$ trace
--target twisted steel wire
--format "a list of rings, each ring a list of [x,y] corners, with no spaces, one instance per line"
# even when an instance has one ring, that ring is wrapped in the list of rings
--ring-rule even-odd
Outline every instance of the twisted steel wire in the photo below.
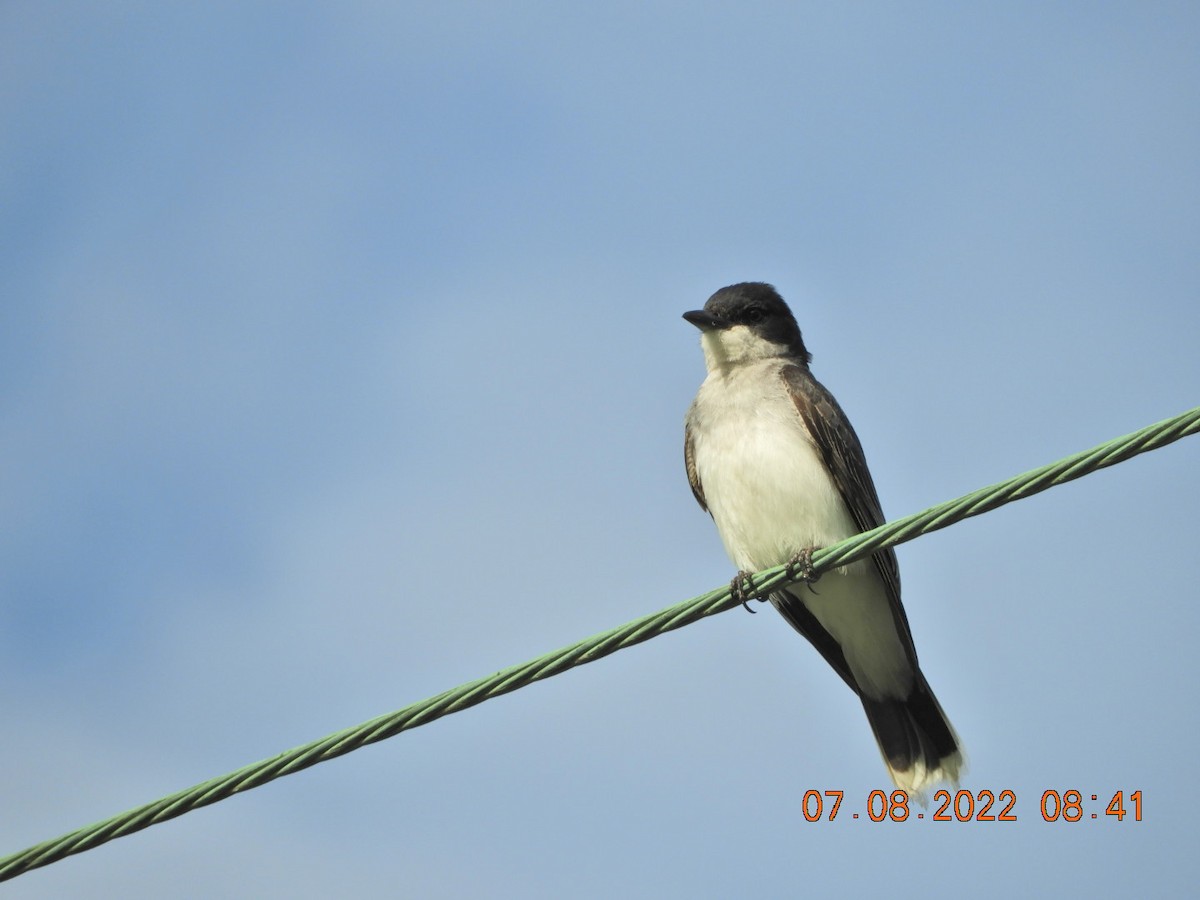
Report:
[[[272,781],[509,692],[739,605],[742,601],[726,587],[677,604],[520,665],[513,666],[409,706],[288,751],[0,859],[0,882]],[[1096,447],[881,526],[815,552],[810,562],[815,575],[968,518],[1115,464],[1200,431],[1200,406]],[[753,590],[764,594],[792,579],[785,565],[753,575]]]

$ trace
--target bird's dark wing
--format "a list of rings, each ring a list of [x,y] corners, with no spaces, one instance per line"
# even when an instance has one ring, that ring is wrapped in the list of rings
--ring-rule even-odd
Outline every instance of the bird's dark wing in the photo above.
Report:
[[[685,466],[688,479],[693,493],[698,503],[704,510],[708,511],[701,482],[699,477],[695,460],[693,441],[690,427],[685,427]]]
[[[855,693],[859,693],[859,688],[846,660],[840,644],[821,624],[797,594],[806,588],[801,584],[795,584],[784,590],[773,592],[770,596],[770,600],[777,610],[794,629],[807,639]]]
[[[857,435],[835,399],[806,368],[798,365],[789,365],[781,368],[781,377],[851,516],[860,531],[870,530],[885,522],[880,502]],[[901,629],[914,664],[916,658],[907,618],[900,600],[900,581],[898,565],[894,549],[875,552],[872,558],[884,582],[896,621]]]

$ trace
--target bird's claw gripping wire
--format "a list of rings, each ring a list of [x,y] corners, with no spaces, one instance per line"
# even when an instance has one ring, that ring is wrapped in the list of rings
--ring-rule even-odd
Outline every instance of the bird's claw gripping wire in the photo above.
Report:
[[[767,598],[760,595],[753,581],[753,573],[745,570],[739,570],[737,574],[732,580],[730,586],[731,596],[740,603],[746,611],[752,614],[756,612],[747,605],[750,600],[758,600],[763,603]]]
[[[784,573],[790,581],[798,581],[809,585],[809,590],[816,591],[811,587],[821,576],[813,570],[812,557],[817,548],[804,548],[797,553],[787,562]],[[751,600],[766,601],[767,597],[760,593],[753,580],[753,573],[740,569],[730,584],[731,597],[743,605],[747,612],[754,613],[747,603]]]
[[[816,548],[803,548],[786,563],[785,574],[790,581],[800,581],[811,586],[821,577],[815,572],[812,563],[812,556]]]

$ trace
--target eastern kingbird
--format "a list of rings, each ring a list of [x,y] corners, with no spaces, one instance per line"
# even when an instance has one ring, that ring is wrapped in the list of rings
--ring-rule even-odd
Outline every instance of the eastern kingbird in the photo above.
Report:
[[[815,550],[885,523],[882,510],[858,437],[835,399],[809,371],[810,358],[792,312],[771,284],[741,283],[717,290],[701,309],[682,316],[699,329],[708,374],[686,415],[685,464],[691,488],[700,506],[710,513],[739,575],[805,559]],[[769,595],[772,604],[816,649],[859,697],[895,785],[918,795],[936,781],[956,782],[963,762],[959,741],[921,672],[901,598],[898,565],[894,551],[890,549],[825,574],[816,585],[796,582]]]

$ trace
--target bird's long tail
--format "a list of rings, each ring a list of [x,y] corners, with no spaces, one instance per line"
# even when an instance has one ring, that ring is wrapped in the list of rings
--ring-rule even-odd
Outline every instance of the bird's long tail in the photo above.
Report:
[[[939,782],[957,783],[964,760],[959,740],[922,674],[918,669],[911,694],[905,699],[873,699],[861,697],[866,714],[890,774],[896,786],[920,797],[929,786]]]

